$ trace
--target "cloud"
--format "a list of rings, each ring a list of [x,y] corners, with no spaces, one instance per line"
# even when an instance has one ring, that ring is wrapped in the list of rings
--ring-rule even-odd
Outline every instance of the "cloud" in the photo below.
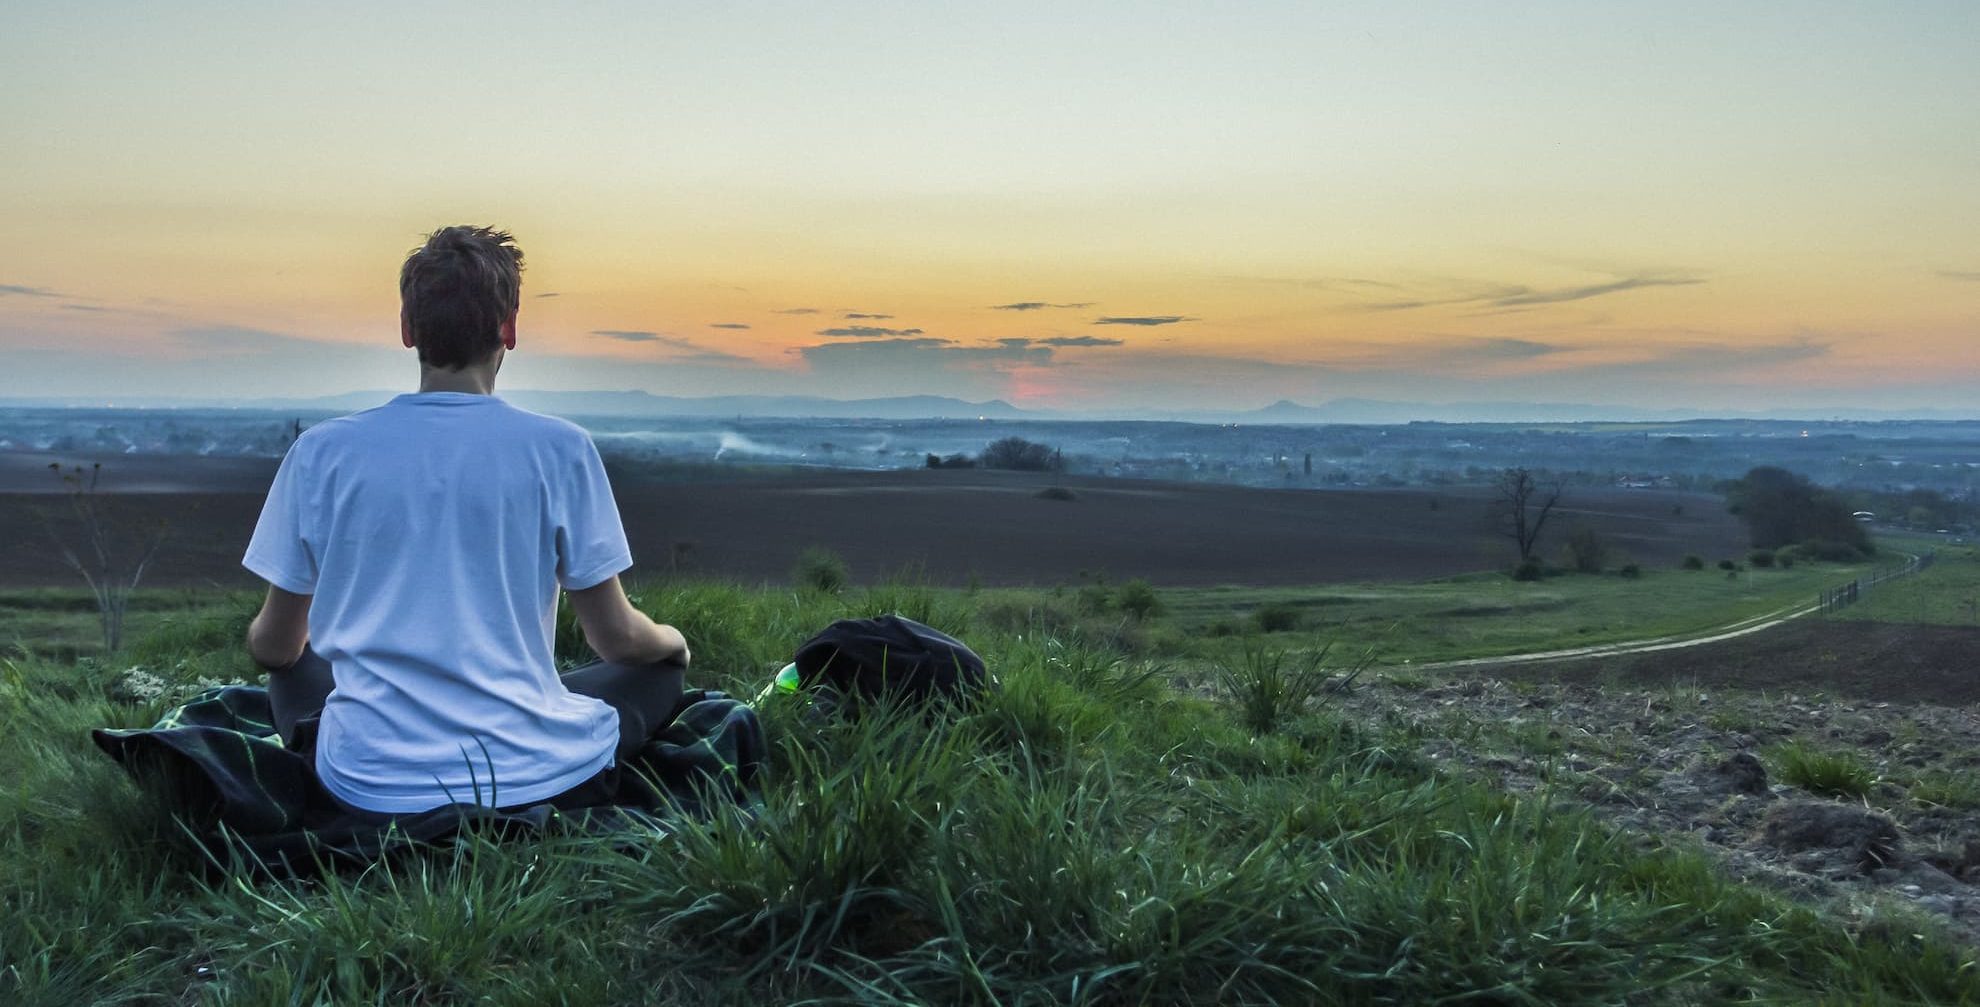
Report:
[[[1594,366],[1588,370],[1603,370],[1636,374],[1673,374],[1710,381],[1715,380],[1728,373],[1754,368],[1793,363],[1824,357],[1831,353],[1834,343],[1811,335],[1802,335],[1783,341],[1755,344],[1726,341],[1683,344],[1654,348],[1649,359]]]
[[[1622,277],[1602,283],[1543,289],[1524,285],[1496,285],[1454,296],[1428,296],[1360,305],[1357,310],[1384,312],[1453,305],[1482,305],[1493,308],[1516,309],[1576,301],[1644,288],[1697,285],[1708,281],[1698,277],[1638,275]]]
[[[1088,347],[1117,346],[1124,345],[1125,341],[1121,339],[1081,335],[1083,336],[1054,337],[1040,339],[1036,341],[1043,345],[1058,347]]]
[[[1090,307],[1093,302],[1077,302],[1055,303],[1032,301],[1025,301],[991,306],[991,310],[1028,311],[1047,309],[1079,309]]]
[[[799,308],[783,309],[774,311],[773,313],[787,315],[810,315],[820,313],[819,309],[804,307]]]
[[[58,297],[63,295],[46,288],[32,287],[13,284],[0,284],[0,296],[11,295],[33,297]]]
[[[72,303],[66,303],[59,306],[65,310],[91,312],[101,312],[110,310],[100,306]]]
[[[917,363],[937,367],[950,364],[981,365],[1029,363],[1044,364],[1052,361],[1053,351],[1050,347],[1032,345],[1030,339],[1006,338],[987,345],[963,346],[953,340],[933,337],[895,338],[855,343],[830,343],[800,348],[800,354],[809,364],[874,363],[896,365]]]
[[[1964,282],[1980,282],[1980,271],[1940,270],[1937,274],[1942,278]]]
[[[849,326],[818,330],[816,334],[824,336],[866,339],[913,337],[922,335],[924,330],[917,328],[894,329],[868,326]]]
[[[1466,348],[1471,356],[1484,359],[1509,360],[1525,360],[1560,353],[1571,348],[1560,345],[1516,338],[1488,338],[1471,340]]]
[[[224,354],[264,354],[275,350],[299,347],[338,347],[347,345],[308,340],[280,333],[237,326],[217,325],[176,329],[167,333],[168,338],[193,351],[217,351]]]
[[[1197,320],[1186,316],[1107,316],[1096,319],[1092,324],[1103,325],[1159,326]]]
[[[1332,276],[1306,277],[1235,275],[1222,274],[1205,277],[1218,283],[1300,289],[1335,294],[1355,295],[1384,290],[1401,291],[1407,289],[1400,284],[1361,277],[1338,277]]]
[[[1607,283],[1549,290],[1532,290],[1525,288],[1491,301],[1494,306],[1507,307],[1568,302],[1632,290],[1653,287],[1685,286],[1706,283],[1702,278],[1665,278],[1629,277]]]
[[[711,323],[710,328],[733,330],[746,330],[751,329],[751,325],[743,323]]]
[[[592,330],[593,335],[629,342],[648,343],[682,352],[670,354],[665,358],[670,362],[688,362],[714,364],[754,364],[747,358],[711,349],[684,337],[643,330]]]
[[[840,317],[844,319],[853,320],[889,320],[896,317],[890,314],[886,314],[851,312],[845,312]]]
[[[534,297],[538,299],[555,298],[561,296],[561,292],[551,291],[553,292],[547,292],[535,294]]]

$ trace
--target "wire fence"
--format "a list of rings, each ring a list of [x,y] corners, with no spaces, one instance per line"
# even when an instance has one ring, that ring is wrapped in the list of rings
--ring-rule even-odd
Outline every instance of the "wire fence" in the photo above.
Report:
[[[1822,591],[1819,597],[1820,611],[1825,614],[1837,611],[1856,603],[1877,586],[1899,578],[1917,573],[1931,566],[1936,558],[1936,550],[1929,550],[1922,554],[1912,556],[1906,563],[1877,570],[1871,574]]]

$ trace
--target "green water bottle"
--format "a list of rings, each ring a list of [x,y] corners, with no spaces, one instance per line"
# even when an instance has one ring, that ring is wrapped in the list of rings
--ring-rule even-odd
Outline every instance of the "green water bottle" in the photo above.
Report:
[[[796,695],[800,690],[800,678],[796,663],[791,663],[784,666],[773,679],[759,694],[755,700],[759,704],[775,695]]]

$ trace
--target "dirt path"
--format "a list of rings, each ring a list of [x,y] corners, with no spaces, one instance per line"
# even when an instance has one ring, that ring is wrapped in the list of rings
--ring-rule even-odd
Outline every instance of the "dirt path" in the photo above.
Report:
[[[1418,670],[1441,670],[1474,667],[1522,664],[1647,653],[1693,647],[1725,641],[1761,632],[1822,611],[1822,605],[1816,604],[1790,606],[1719,627],[1688,633],[1613,643],[1530,653],[1453,660],[1410,666]],[[1919,569],[1919,556],[1905,553],[1907,565],[1887,580],[1910,575]]]

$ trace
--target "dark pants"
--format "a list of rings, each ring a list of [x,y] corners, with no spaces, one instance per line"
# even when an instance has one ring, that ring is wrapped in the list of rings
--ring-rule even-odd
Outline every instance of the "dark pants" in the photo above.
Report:
[[[676,660],[647,665],[624,665],[599,660],[560,675],[568,691],[601,699],[619,712],[620,738],[615,753],[615,765],[547,803],[575,807],[601,802],[592,799],[602,795],[608,801],[617,775],[617,767],[672,721],[683,695],[685,666]],[[269,671],[269,698],[277,729],[285,743],[293,743],[296,723],[320,715],[334,684],[329,663],[306,646],[300,658],[288,667]]]

